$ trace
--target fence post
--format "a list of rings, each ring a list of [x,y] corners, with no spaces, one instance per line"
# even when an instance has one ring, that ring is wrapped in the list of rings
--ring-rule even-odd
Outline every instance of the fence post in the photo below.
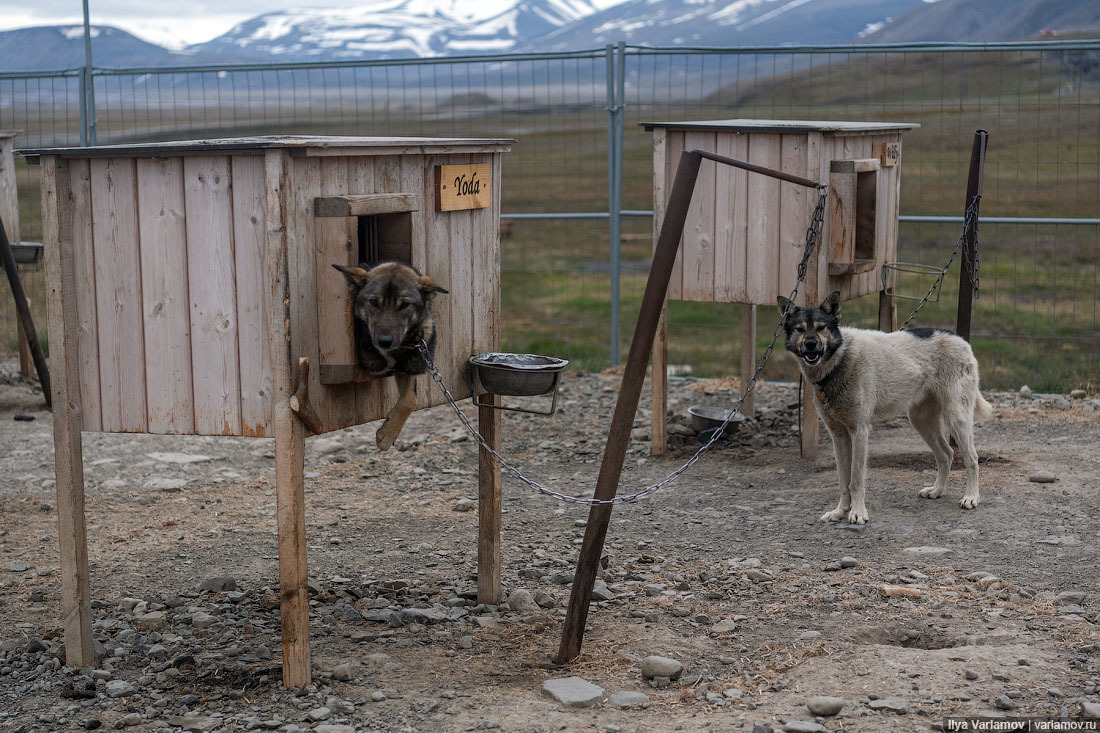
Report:
[[[622,180],[623,137],[624,124],[623,117],[623,106],[625,83],[624,59],[625,43],[621,41],[616,48],[609,43],[606,47],[607,60],[606,71],[608,124],[608,195],[610,260],[609,264],[610,278],[610,365],[614,366],[620,362],[620,300]]]
[[[90,20],[88,0],[83,0],[83,11],[84,51],[85,61],[81,76],[81,107],[80,111],[81,129],[81,146],[96,145],[96,124],[95,117],[94,84],[92,78],[92,54]]]

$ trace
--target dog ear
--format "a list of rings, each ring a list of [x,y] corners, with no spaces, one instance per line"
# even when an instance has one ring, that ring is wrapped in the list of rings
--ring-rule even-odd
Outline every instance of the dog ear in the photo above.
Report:
[[[841,304],[840,299],[840,291],[835,290],[828,296],[822,304],[821,308],[826,314],[839,320]]]
[[[800,309],[789,299],[783,296],[777,296],[777,302],[781,316],[783,316],[784,320],[794,316]]]
[[[368,271],[360,267],[341,266],[334,263],[332,266],[343,274],[349,284],[357,288],[361,287],[366,283],[368,275]]]
[[[442,293],[446,294],[450,292],[435,284],[429,276],[425,275],[421,275],[419,278],[419,289],[426,295],[437,293]]]

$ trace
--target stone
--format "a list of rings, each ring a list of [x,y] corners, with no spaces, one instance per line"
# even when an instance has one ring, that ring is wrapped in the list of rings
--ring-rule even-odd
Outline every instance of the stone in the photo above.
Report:
[[[1083,591],[1065,591],[1057,594],[1055,600],[1057,604],[1061,606],[1072,605],[1081,605],[1085,600],[1087,596],[1087,592]]]
[[[525,614],[538,613],[541,609],[532,596],[530,592],[524,589],[517,589],[510,594],[506,601],[510,609],[514,612]]]
[[[579,677],[547,679],[543,684],[543,694],[568,707],[577,708],[595,707],[601,704],[605,693],[604,689]]]
[[[609,601],[614,599],[614,594],[605,583],[598,581],[594,584],[592,595],[592,600],[597,601]]]
[[[352,663],[343,663],[334,667],[332,671],[333,679],[340,681],[350,681],[355,678],[356,666]]]
[[[1073,389],[1069,395],[1070,399],[1078,400],[1082,400],[1086,399],[1087,395],[1087,391],[1083,389]]]
[[[128,696],[134,693],[137,690],[133,684],[125,680],[111,680],[106,683],[105,692],[110,698],[118,698]]]
[[[811,630],[803,632],[799,635],[799,639],[804,641],[808,641],[817,639],[821,637],[822,633],[818,631]]]
[[[827,730],[823,725],[814,722],[795,720],[789,720],[784,725],[782,729],[785,733],[820,733]]]
[[[476,509],[477,505],[474,501],[468,498],[460,498],[452,507],[452,511],[463,513]]]
[[[872,710],[887,710],[902,715],[907,714],[908,710],[908,705],[907,701],[899,697],[889,697],[870,701],[868,705]]]
[[[965,679],[973,681],[979,679],[979,674],[976,670],[967,668],[964,672]]]
[[[1014,701],[1006,695],[1001,695],[994,699],[994,705],[997,709],[1004,710],[1011,710],[1015,709],[1016,705]]]
[[[643,676],[647,679],[651,679],[659,677],[664,677],[670,680],[674,680],[679,678],[683,671],[683,665],[677,660],[660,656],[652,655],[647,657],[642,661],[641,669]]]
[[[168,717],[165,722],[172,726],[180,728],[189,733],[205,733],[216,730],[222,726],[225,722],[220,718],[207,716],[185,715],[186,716]]]
[[[710,631],[714,633],[727,633],[735,631],[736,627],[736,622],[732,619],[726,618],[714,624],[710,627]]]
[[[312,728],[312,733],[356,733],[356,728],[350,725],[340,724],[320,724]]]
[[[722,691],[723,696],[728,699],[739,699],[743,697],[743,691],[739,688],[728,688]]]
[[[1100,703],[1092,702],[1085,700],[1081,700],[1081,714],[1084,719],[1095,720],[1100,719]]]
[[[917,546],[904,548],[905,553],[922,557],[939,557],[950,553],[953,551],[948,548],[932,546]]]
[[[1028,478],[1029,482],[1038,483],[1055,483],[1059,478],[1052,472],[1048,470],[1039,470],[1030,474]]]
[[[206,578],[201,584],[200,590],[206,592],[227,592],[237,590],[237,584],[235,579],[230,577],[219,577]]]
[[[858,564],[858,562],[855,557],[846,556],[840,559],[840,564],[841,568],[846,569],[854,567]]]
[[[1033,390],[1029,386],[1025,384],[1020,388],[1019,393],[1019,397],[1026,399],[1031,399],[1033,396]]]
[[[189,454],[177,452],[153,452],[146,455],[155,461],[163,463],[184,464],[207,462],[214,459],[210,456],[194,454]]]
[[[627,691],[620,691],[612,694],[609,698],[608,703],[613,707],[623,709],[635,707],[640,707],[648,704],[649,700],[648,696],[641,692]]]
[[[321,707],[312,709],[307,712],[307,717],[314,722],[321,722],[327,720],[331,717],[332,713],[330,708],[321,706]]]
[[[143,614],[135,619],[135,628],[140,631],[149,631],[163,629],[167,626],[166,613],[159,611],[154,611]]]
[[[191,621],[192,627],[199,630],[208,628],[218,622],[217,617],[202,611],[197,611],[192,616]]]
[[[845,700],[841,698],[832,696],[813,696],[807,700],[807,707],[811,713],[818,716],[829,717],[839,714],[845,705]]]

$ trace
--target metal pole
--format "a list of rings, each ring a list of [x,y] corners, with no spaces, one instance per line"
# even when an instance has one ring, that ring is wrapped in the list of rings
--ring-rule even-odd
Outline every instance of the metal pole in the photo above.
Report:
[[[19,324],[25,334],[44,395],[47,407],[51,406],[52,393],[48,367],[39,342],[24,289],[18,274],[17,267],[2,220],[0,220],[0,264],[6,272],[15,302]]]
[[[593,497],[600,501],[611,501],[616,494],[660,317],[701,162],[701,156],[692,152],[683,152],[680,159],[636,323]],[[577,564],[557,659],[560,665],[571,661],[579,655],[597,570],[611,516],[612,504],[594,504],[591,509]]]
[[[964,240],[958,296],[956,333],[966,340],[970,340],[973,298],[973,272],[978,229],[978,211],[982,194],[985,156],[988,139],[988,131],[976,130],[973,142],[965,203],[964,214],[974,206],[974,216],[968,220],[963,236]]]
[[[608,163],[608,186],[610,262],[610,352],[609,361],[612,366],[620,362],[620,326],[622,179],[623,117],[623,105],[625,78],[624,64],[625,44],[621,41],[617,48],[609,44],[606,48],[607,54]]]
[[[96,145],[96,130],[94,92],[94,86],[92,78],[92,55],[89,4],[87,0],[83,0],[83,21],[85,62],[82,74],[83,81],[81,145]]]

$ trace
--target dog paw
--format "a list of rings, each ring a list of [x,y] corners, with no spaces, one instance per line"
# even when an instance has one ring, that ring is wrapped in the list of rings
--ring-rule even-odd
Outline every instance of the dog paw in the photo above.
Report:
[[[387,425],[384,423],[376,432],[375,440],[378,448],[383,451],[390,449],[393,445],[397,436],[396,434],[390,434],[391,431],[387,430]]]
[[[869,514],[865,509],[861,510],[853,509],[848,514],[847,519],[850,524],[861,525],[865,523],[869,520]]]
[[[943,488],[938,488],[935,486],[929,486],[919,490],[919,496],[923,498],[929,498],[933,499],[940,498],[943,493]]]
[[[837,522],[844,518],[846,511],[841,509],[834,509],[834,510],[827,512],[820,517],[820,521],[825,522]]]
[[[979,503],[979,497],[975,496],[965,496],[961,499],[960,504],[961,508],[966,509],[973,509],[977,507]]]

